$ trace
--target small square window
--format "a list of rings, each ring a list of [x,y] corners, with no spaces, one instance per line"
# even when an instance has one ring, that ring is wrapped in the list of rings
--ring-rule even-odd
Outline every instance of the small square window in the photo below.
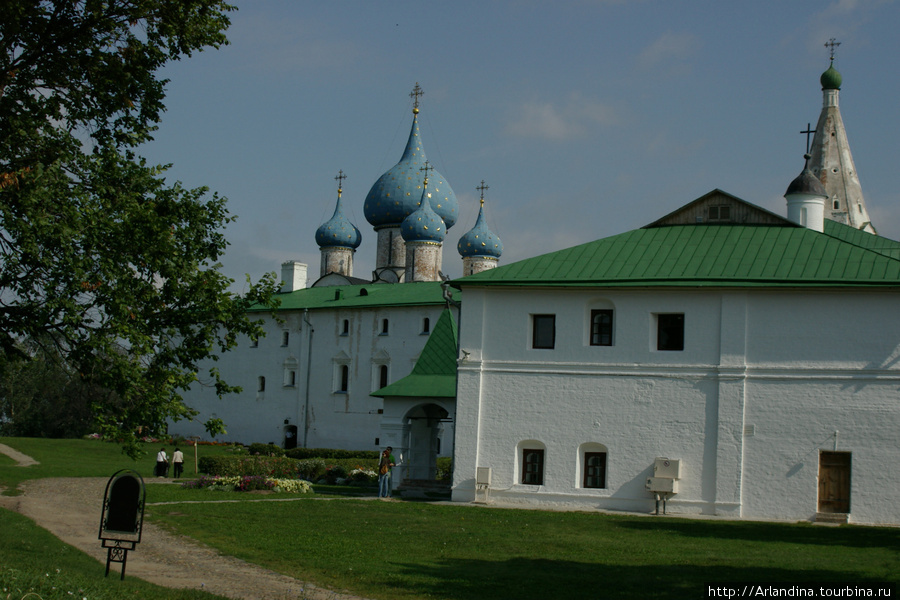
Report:
[[[730,206],[726,205],[722,205],[718,206],[712,206],[708,207],[708,217],[710,221],[727,221],[731,219],[730,214]]]
[[[684,313],[673,313],[671,314],[657,314],[657,350],[664,351],[680,351],[684,350]]]
[[[604,309],[602,310],[591,310],[591,335],[590,344],[596,346],[612,346],[613,320],[613,310]]]
[[[523,449],[522,461],[523,465],[522,474],[522,484],[531,485],[543,485],[544,449]]]
[[[532,315],[532,348],[539,349],[553,349],[555,346],[555,315]]]

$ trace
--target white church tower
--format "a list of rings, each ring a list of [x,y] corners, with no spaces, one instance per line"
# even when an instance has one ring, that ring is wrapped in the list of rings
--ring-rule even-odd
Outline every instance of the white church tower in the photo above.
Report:
[[[839,94],[842,81],[841,74],[833,67],[834,49],[840,44],[833,39],[825,44],[831,51],[831,64],[820,78],[823,94],[823,106],[816,127],[810,154],[809,169],[817,176],[824,186],[828,197],[825,213],[826,218],[849,225],[857,229],[875,234],[876,231],[870,220],[863,197],[860,183],[851,153],[846,132],[839,109]]]

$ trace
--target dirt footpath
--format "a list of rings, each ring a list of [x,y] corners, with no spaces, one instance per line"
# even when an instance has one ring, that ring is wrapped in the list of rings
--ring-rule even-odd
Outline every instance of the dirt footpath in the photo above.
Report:
[[[357,596],[335,593],[218,553],[189,539],[170,534],[145,521],[141,541],[136,550],[128,554],[126,577],[136,577],[165,587],[201,589],[227,597],[246,600],[281,600],[302,598],[312,600],[362,600]],[[27,481],[23,486],[24,494],[19,496],[0,496],[0,507],[16,511],[30,518],[65,542],[98,559],[98,573],[101,577],[105,568],[106,554],[98,537],[101,509],[107,478],[55,478]],[[113,563],[109,577],[119,577],[119,565]]]

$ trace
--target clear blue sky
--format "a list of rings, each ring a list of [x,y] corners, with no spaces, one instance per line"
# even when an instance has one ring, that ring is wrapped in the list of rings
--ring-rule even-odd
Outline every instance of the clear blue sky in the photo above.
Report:
[[[354,275],[368,278],[374,265],[375,234],[363,215],[363,201],[373,182],[399,160],[412,119],[410,91],[418,81],[424,91],[419,118],[425,153],[454,189],[460,201],[460,217],[444,247],[444,271],[455,277],[462,273],[455,242],[473,226],[478,208],[478,184],[485,180],[488,224],[505,244],[501,265],[640,227],[716,188],[785,215],[784,191],[803,166],[806,124],[815,124],[823,101],[818,77],[828,66],[827,39],[838,38],[835,67],[842,73],[841,110],[872,222],[883,236],[900,239],[900,187],[896,173],[900,135],[900,35],[900,6],[892,0],[705,1],[575,0],[457,0],[453,2],[237,0],[227,48],[200,53],[168,68],[167,110],[155,141],[142,150],[153,163],[173,163],[168,177],[190,187],[206,186],[229,198],[229,210],[239,218],[225,232],[231,244],[222,268],[241,287],[246,272],[255,280],[288,259],[308,262],[312,281],[319,276],[319,257],[314,232],[334,211],[337,171],[347,173],[343,196],[346,213],[364,235],[355,257]]]

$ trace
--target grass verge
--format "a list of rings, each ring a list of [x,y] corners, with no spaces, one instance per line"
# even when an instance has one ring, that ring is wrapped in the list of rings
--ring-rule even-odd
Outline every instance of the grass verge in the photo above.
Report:
[[[118,572],[111,572],[109,577],[104,577],[105,566],[82,552],[64,543],[25,517],[0,508],[0,598],[8,600],[118,600],[125,598],[152,600],[215,600],[223,597],[195,590],[174,590],[157,586],[126,575],[125,581],[120,581]]]
[[[189,535],[222,551],[282,573],[334,589],[345,589],[377,599],[447,598],[453,600],[521,600],[563,597],[573,599],[702,597],[706,585],[725,582],[842,583],[899,583],[900,529],[847,526],[826,528],[810,525],[618,516],[589,513],[565,513],[351,499],[323,500],[312,497],[296,502],[213,504],[185,504],[149,507],[152,519],[179,533]]]

